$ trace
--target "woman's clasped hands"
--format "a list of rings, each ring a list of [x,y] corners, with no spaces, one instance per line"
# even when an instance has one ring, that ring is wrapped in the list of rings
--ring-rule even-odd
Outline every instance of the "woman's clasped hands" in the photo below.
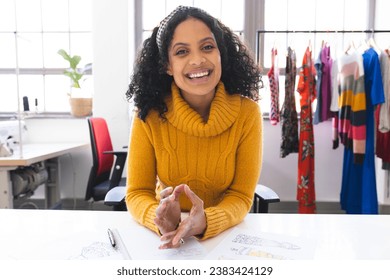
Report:
[[[158,248],[163,249],[174,248],[178,247],[182,244],[184,239],[191,236],[202,235],[206,229],[206,220],[203,201],[191,190],[189,186],[185,184],[181,184],[174,188],[168,187],[160,192],[160,204],[156,210],[156,217],[154,221],[158,228],[161,234],[161,239],[164,243]],[[181,221],[181,212],[179,200],[181,194],[186,195],[192,203],[192,207],[187,217]]]

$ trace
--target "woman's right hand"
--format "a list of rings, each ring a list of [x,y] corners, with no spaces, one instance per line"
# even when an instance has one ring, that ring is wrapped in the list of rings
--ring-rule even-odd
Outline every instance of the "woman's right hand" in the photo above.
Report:
[[[183,239],[192,236],[197,236],[199,237],[203,235],[206,229],[207,225],[206,217],[204,207],[204,202],[192,191],[188,185],[183,184],[183,185],[178,186],[175,190],[182,192],[184,191],[185,195],[188,197],[192,204],[192,207],[190,211],[188,216],[181,222],[178,228],[170,232],[165,232],[161,237],[161,241],[166,242],[159,247],[161,249],[175,248],[179,246],[183,241]]]
[[[158,226],[159,230],[162,235],[168,232],[174,231],[180,223],[181,219],[181,210],[179,201],[180,195],[182,191],[182,188],[175,188],[175,191],[172,187],[168,187],[160,192],[160,203],[156,210],[156,217],[154,220],[155,224]]]

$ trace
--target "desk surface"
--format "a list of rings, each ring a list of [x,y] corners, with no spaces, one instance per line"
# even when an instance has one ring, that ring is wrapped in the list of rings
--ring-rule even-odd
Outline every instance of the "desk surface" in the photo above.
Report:
[[[8,157],[0,157],[0,166],[28,166],[32,164],[37,162],[42,161],[63,155],[71,151],[75,151],[76,149],[83,148],[89,146],[89,143],[34,143],[30,144],[24,144],[22,148],[22,156],[21,151],[17,148],[12,156]]]
[[[390,260],[390,215],[331,215],[319,214],[315,215],[295,214],[248,214],[245,220],[236,227],[243,230],[255,230],[259,232],[289,236],[296,238],[315,240],[316,245],[313,259],[342,259],[346,260],[363,259]],[[28,210],[0,209],[0,220],[3,226],[0,232],[0,259],[49,259],[54,258],[57,243],[77,244],[82,239],[97,232],[101,233],[105,242],[109,241],[106,234],[108,228],[141,227],[130,216],[128,212],[100,211],[43,210]],[[203,247],[209,252],[215,248],[229,233],[233,229],[229,229],[216,237],[200,242]]]

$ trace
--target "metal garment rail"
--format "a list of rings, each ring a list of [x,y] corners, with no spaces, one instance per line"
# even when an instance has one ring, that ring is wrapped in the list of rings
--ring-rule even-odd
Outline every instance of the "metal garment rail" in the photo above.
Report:
[[[263,61],[263,54],[260,53],[260,47],[264,48],[264,40],[260,37],[261,35],[266,33],[281,34],[295,34],[302,33],[315,34],[319,33],[323,34],[336,33],[336,34],[359,33],[371,34],[378,33],[390,33],[390,30],[384,30],[369,29],[365,30],[258,30],[256,33],[256,56],[257,62]]]

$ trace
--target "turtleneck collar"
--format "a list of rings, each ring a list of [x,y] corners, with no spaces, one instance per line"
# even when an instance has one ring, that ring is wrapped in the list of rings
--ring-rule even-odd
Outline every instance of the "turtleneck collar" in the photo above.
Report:
[[[171,95],[166,101],[168,109],[166,116],[167,119],[173,126],[187,134],[198,137],[209,137],[218,135],[227,130],[236,120],[239,114],[241,105],[241,99],[239,94],[229,95],[225,90],[224,84],[221,81],[217,86],[216,93],[211,105],[209,117],[207,122],[204,122],[203,118],[193,109],[189,105],[182,97],[180,93],[180,90],[173,81],[171,89]]]

